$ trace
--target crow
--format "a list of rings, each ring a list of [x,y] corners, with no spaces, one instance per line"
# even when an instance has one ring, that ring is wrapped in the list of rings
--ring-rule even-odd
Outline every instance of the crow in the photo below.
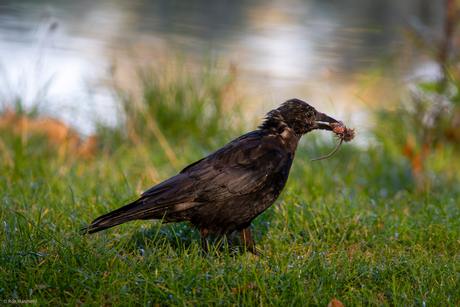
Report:
[[[165,223],[186,221],[199,230],[203,250],[207,252],[206,238],[212,233],[223,235],[240,232],[243,246],[253,254],[257,254],[256,245],[250,229],[251,222],[273,204],[285,187],[298,144],[301,136],[313,130],[333,130],[330,124],[338,121],[317,110],[305,102],[295,98],[286,101],[277,108],[267,113],[259,129],[242,135],[208,156],[186,167],[178,174],[154,186],[142,194],[138,200],[99,217],[89,224],[80,228],[81,234],[94,233],[129,221],[159,219]]]

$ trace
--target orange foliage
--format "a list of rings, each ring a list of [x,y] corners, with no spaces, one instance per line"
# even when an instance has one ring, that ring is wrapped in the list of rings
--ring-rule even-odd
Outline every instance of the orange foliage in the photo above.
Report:
[[[59,155],[71,154],[88,159],[93,158],[96,152],[98,144],[98,136],[90,136],[85,142],[80,138],[77,132],[60,121],[49,117],[35,118],[31,118],[26,115],[21,115],[8,110],[0,117],[0,130],[9,131],[13,133],[22,135],[24,139],[30,134],[41,135],[46,138],[49,146],[55,147],[58,151]]]

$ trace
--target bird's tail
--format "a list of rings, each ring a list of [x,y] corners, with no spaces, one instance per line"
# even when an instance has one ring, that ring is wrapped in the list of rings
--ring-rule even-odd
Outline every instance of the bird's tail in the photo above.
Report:
[[[126,205],[118,209],[101,216],[96,219],[89,224],[81,227],[79,230],[80,234],[89,234],[101,231],[136,219],[138,218],[132,214],[135,207],[140,204],[138,199],[136,201]]]

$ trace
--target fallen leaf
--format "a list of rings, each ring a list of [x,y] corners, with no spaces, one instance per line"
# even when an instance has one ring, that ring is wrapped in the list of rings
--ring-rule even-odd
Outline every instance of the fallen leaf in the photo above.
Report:
[[[333,296],[330,302],[327,307],[344,307],[344,305],[338,300],[334,297]]]

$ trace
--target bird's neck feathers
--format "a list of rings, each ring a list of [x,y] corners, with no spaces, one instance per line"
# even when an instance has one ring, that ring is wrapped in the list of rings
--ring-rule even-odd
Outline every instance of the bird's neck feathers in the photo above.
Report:
[[[265,117],[263,122],[259,127],[259,129],[277,133],[281,134],[287,130],[292,130],[287,124],[284,119],[281,113],[278,109],[277,109],[270,111]]]
[[[293,129],[288,125],[278,109],[276,109],[269,112],[266,116],[263,123],[259,127],[259,129],[271,132],[281,136],[284,140],[296,146],[302,135],[297,134],[294,129]]]

